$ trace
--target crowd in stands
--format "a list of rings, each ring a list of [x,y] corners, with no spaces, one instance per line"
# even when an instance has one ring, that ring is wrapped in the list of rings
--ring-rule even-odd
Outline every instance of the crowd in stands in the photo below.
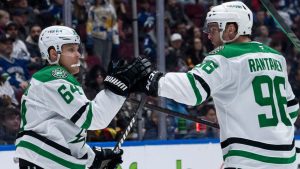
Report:
[[[31,76],[47,64],[41,57],[38,46],[38,37],[44,27],[63,24],[63,0],[5,0],[0,2],[0,144],[13,144],[18,132],[21,116],[25,115],[21,110],[20,98],[28,86]],[[81,37],[83,52],[81,71],[77,76],[78,80],[83,86],[87,97],[92,100],[103,87],[103,81],[109,68],[110,61],[116,59],[123,59],[129,62],[133,57],[134,50],[132,22],[137,21],[132,17],[131,0],[72,0],[72,26]],[[164,24],[165,28],[165,48],[166,72],[186,72],[201,62],[209,52],[213,50],[213,46],[209,41],[206,34],[202,32],[206,14],[214,1],[208,0],[165,0]],[[254,16],[254,22],[252,39],[268,45],[282,53],[286,57],[290,82],[296,97],[300,98],[300,54],[258,0],[243,0],[252,9]],[[157,40],[156,35],[156,0],[137,0],[137,15],[140,55],[148,56],[155,67],[158,58],[156,51]],[[217,129],[177,117],[166,116],[167,130],[167,139],[219,138],[219,133]],[[108,127],[102,130],[88,132],[88,141],[114,141],[118,138],[129,123],[132,112],[136,110],[136,105],[126,101],[123,107]],[[300,39],[300,5],[298,0],[271,0],[277,10]],[[217,123],[216,112],[211,98],[202,105],[191,107],[166,99],[166,108],[186,114],[196,116]],[[135,140],[142,138],[144,140],[158,140],[158,126],[159,112],[144,108],[142,116],[143,132],[142,136],[138,136],[138,130],[135,126],[128,139]],[[154,98],[148,98],[148,103],[158,104],[158,100]],[[295,124],[297,129],[296,134],[300,133],[300,119]],[[219,0],[218,3],[225,2]]]

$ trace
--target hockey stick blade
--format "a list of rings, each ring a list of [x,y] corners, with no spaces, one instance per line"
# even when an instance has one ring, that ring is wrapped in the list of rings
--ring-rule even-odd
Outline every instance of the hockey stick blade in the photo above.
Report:
[[[144,106],[146,102],[147,98],[148,97],[144,94],[143,94],[140,102],[139,103],[137,110],[133,113],[129,124],[124,132],[123,131],[122,137],[120,137],[115,146],[113,150],[115,151],[119,151],[121,147],[121,146],[127,137],[134,124],[136,121],[137,116],[140,112],[141,114],[142,109]]]
[[[219,129],[219,125],[218,124],[201,118],[194,116],[192,116],[181,113],[176,112],[169,109],[164,108],[154,105],[145,103],[144,106],[152,110],[156,110],[156,111],[160,112],[173,116],[182,118],[193,121],[199,123],[215,128]],[[137,104],[139,103],[140,102],[134,99],[130,99],[130,98],[126,100],[132,103]]]
[[[295,46],[298,51],[300,51],[300,41],[295,34],[291,29],[285,22],[281,16],[278,13],[270,1],[271,0],[260,0],[263,5],[268,11],[271,15],[272,17],[275,21],[280,27],[281,29],[286,35],[289,39]]]

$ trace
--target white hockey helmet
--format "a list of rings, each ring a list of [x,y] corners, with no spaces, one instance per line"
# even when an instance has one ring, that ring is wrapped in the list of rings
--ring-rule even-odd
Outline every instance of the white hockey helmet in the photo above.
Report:
[[[51,26],[46,28],[41,32],[41,33],[39,37],[39,41],[38,43],[42,58],[47,60],[50,64],[58,64],[62,50],[62,46],[65,44],[79,44],[80,46],[80,38],[79,36],[74,29],[64,26]],[[58,54],[58,58],[56,61],[52,62],[49,58],[49,50],[50,48],[54,48]]]
[[[221,3],[223,4],[213,7],[207,14],[206,19],[205,28],[207,28],[207,24],[212,23],[217,23],[219,27],[220,31],[220,35],[221,39],[224,43],[233,41],[241,35],[251,35],[251,31],[253,23],[253,16],[252,12],[243,2],[239,1],[230,1],[232,2]],[[236,37],[232,40],[228,41],[224,41],[222,37],[227,23],[231,23],[229,22],[234,22],[236,23],[238,27],[238,31]]]

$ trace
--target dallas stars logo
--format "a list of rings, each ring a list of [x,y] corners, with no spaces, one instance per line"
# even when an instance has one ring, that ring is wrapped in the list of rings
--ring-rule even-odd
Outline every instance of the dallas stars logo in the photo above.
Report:
[[[66,71],[60,68],[58,68],[52,71],[52,76],[56,77],[57,78],[66,78],[68,75]]]

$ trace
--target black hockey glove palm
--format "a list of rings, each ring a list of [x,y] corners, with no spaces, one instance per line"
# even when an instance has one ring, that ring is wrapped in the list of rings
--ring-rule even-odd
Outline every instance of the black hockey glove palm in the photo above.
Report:
[[[134,92],[142,92],[149,96],[158,96],[158,82],[159,80],[163,75],[164,74],[158,71],[153,71],[139,81],[132,87],[131,91]]]
[[[149,74],[151,71],[151,64],[149,60],[140,58],[136,58],[130,63],[126,65],[125,65],[121,62],[115,65],[112,64],[111,69],[105,79],[104,82],[105,87],[116,94],[124,96],[128,96],[130,91],[130,88],[138,81]]]
[[[122,163],[123,162],[122,159],[123,150],[121,149],[117,152],[116,152],[111,149],[104,149],[100,147],[93,147],[93,151],[95,152],[95,158],[93,163],[90,169],[113,169],[117,168],[117,165]]]

